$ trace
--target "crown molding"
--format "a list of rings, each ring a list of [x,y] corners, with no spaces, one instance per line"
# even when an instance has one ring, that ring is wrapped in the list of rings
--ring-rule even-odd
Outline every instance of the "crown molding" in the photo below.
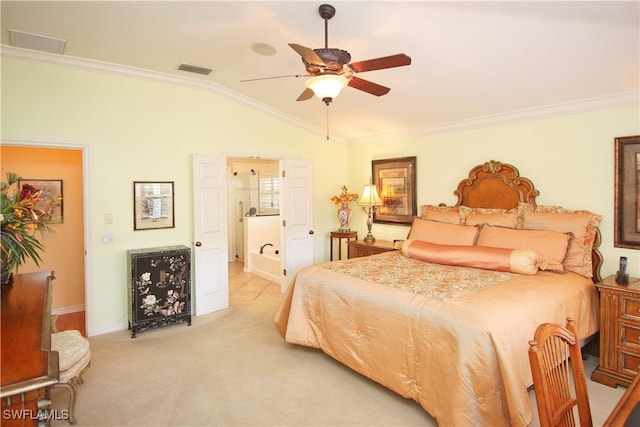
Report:
[[[350,139],[349,142],[353,144],[364,144],[384,141],[384,140],[415,137],[428,134],[434,134],[469,129],[503,125],[513,123],[561,116],[629,106],[633,105],[640,106],[640,91],[633,91],[589,98],[519,110],[487,116],[473,118],[465,120],[432,125],[407,131]]]
[[[57,66],[80,69],[127,76],[137,78],[174,84],[210,91],[276,118],[294,126],[322,136],[326,136],[326,129],[316,127],[293,116],[289,115],[257,101],[212,82],[164,73],[123,65],[90,59],[65,55],[55,54],[14,47],[2,44],[0,48],[1,58],[34,62]],[[335,142],[346,142],[346,138],[340,135],[332,135],[331,140]]]

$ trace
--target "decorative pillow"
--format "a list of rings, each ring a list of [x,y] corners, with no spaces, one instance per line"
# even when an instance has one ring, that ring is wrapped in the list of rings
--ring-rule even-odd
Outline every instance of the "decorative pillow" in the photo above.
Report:
[[[415,240],[406,240],[402,246],[402,253],[408,257],[439,264],[470,267],[490,270],[511,272],[521,274],[535,274],[538,270],[538,256],[535,251],[528,249],[515,249],[475,246],[443,245]]]
[[[472,208],[461,205],[459,208],[461,220],[461,224],[470,225],[481,225],[486,224],[495,226],[499,226],[511,228],[522,228],[522,219],[518,216],[518,212],[517,208],[508,210],[504,209],[476,208]]]
[[[546,270],[557,272],[566,272],[563,263],[566,254],[571,233],[563,233],[555,231],[543,230],[523,230],[484,225],[481,229],[477,241],[477,246],[482,246],[504,248],[517,249],[521,248],[534,250],[538,254],[539,260],[539,269]]]
[[[479,231],[479,227],[453,224],[415,218],[412,225],[411,229],[407,238],[417,240],[440,244],[461,245],[466,245],[470,246],[474,245]]]
[[[457,206],[445,206],[425,205],[421,205],[420,210],[420,218],[428,220],[432,220],[440,222],[455,224],[460,224],[461,220],[460,214],[459,210]]]
[[[524,229],[549,230],[564,232],[570,232],[574,235],[569,242],[567,254],[564,263],[566,270],[575,272],[588,278],[592,278],[592,252],[597,233],[598,226],[602,219],[602,216],[583,210],[569,210],[556,206],[540,206],[536,207],[526,203],[521,203],[518,209],[522,214]]]

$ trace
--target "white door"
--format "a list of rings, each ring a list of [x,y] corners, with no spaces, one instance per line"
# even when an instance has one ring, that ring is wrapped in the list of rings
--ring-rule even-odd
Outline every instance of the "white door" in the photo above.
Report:
[[[286,273],[283,278],[281,285],[282,293],[286,290],[299,270],[313,264],[314,256],[313,245],[314,247],[312,184],[312,164],[310,160],[284,160],[280,162],[281,176],[283,180],[282,187],[281,209],[285,212],[280,216],[283,220],[282,232],[283,250],[283,266]]]
[[[193,158],[194,237],[194,263],[195,315],[198,316],[229,307],[228,282],[227,197],[226,178],[226,158],[221,156],[195,154]]]

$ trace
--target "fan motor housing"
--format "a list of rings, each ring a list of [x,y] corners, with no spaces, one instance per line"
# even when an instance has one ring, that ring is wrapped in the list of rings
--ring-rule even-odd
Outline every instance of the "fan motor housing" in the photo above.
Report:
[[[344,66],[351,61],[351,54],[347,51],[335,48],[319,48],[314,50],[319,57],[323,60],[325,67],[322,67],[315,64],[310,64],[302,59],[308,72],[312,74],[316,74],[320,72],[339,72],[343,70]]]

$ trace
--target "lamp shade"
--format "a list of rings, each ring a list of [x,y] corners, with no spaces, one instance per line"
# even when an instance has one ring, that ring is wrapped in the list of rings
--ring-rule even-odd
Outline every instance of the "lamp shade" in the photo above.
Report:
[[[310,78],[305,82],[305,86],[313,91],[315,95],[323,101],[327,98],[332,99],[338,96],[343,87],[347,85],[348,79],[341,75],[326,74]]]
[[[364,207],[380,206],[384,204],[378,193],[377,188],[375,184],[366,184],[363,189],[361,197],[359,198],[357,202],[359,206]]]

